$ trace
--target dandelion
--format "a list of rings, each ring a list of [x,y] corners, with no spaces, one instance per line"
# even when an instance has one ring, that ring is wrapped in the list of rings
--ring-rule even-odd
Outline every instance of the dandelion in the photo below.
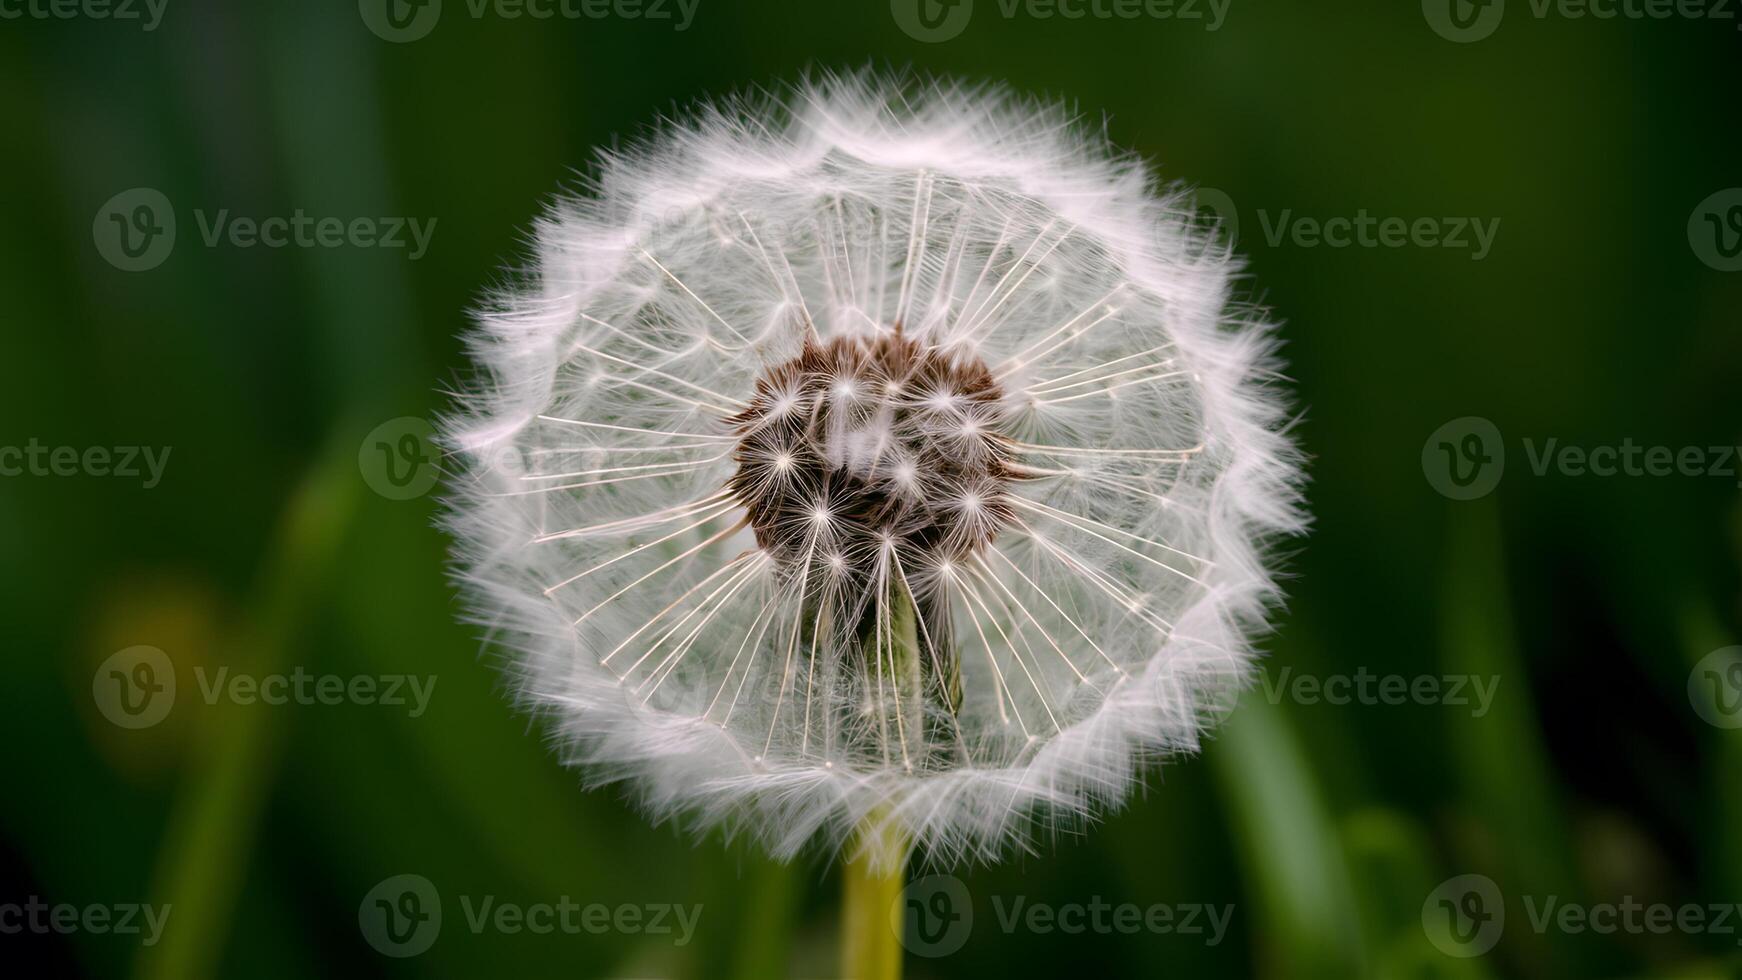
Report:
[[[1251,670],[1251,636],[1278,595],[1264,556],[1273,536],[1299,530],[1297,458],[1286,436],[1271,333],[1260,314],[1230,298],[1239,264],[1176,188],[1158,188],[1140,162],[1111,150],[1063,109],[957,84],[853,75],[703,106],[635,147],[607,154],[584,190],[539,222],[531,274],[490,302],[470,343],[481,373],[447,430],[467,466],[451,510],[466,585],[480,619],[509,650],[520,695],[551,720],[569,759],[596,781],[627,781],[651,814],[752,835],[783,858],[811,844],[849,848],[883,866],[907,855],[873,842],[900,838],[937,863],[995,859],[1123,800],[1149,759],[1190,751]]]

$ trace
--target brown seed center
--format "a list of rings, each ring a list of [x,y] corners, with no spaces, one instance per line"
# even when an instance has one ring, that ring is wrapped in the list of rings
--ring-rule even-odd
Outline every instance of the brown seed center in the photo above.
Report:
[[[1012,520],[1008,489],[1013,474],[1001,390],[991,372],[979,357],[946,354],[911,340],[898,327],[873,338],[839,338],[823,343],[808,339],[801,354],[764,372],[748,409],[731,420],[740,438],[734,457],[739,468],[728,484],[747,511],[760,546],[788,568],[798,571],[819,567],[837,575],[873,575],[893,554],[911,578],[917,568],[930,572],[975,554]]]

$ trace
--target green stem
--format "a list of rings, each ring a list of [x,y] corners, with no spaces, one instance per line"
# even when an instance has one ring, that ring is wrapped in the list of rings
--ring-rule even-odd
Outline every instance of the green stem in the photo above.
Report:
[[[866,815],[855,833],[850,856],[843,869],[842,975],[850,980],[899,980],[902,972],[901,915],[896,911],[903,890],[910,843],[901,824],[880,807]],[[914,757],[923,745],[922,674],[917,626],[918,611],[905,586],[897,585],[888,597],[889,607],[870,624],[873,635],[861,639],[875,654],[876,690],[882,699],[884,662],[888,662],[888,681],[894,693],[894,721],[885,735],[899,738],[899,756],[884,750],[889,764],[899,763],[911,770]],[[879,703],[878,709],[886,718],[891,706]],[[905,686],[909,694],[904,700],[900,693]]]
[[[857,850],[843,868],[842,975],[850,980],[899,980],[902,973],[902,952],[898,932],[902,919],[894,914],[904,886],[908,842],[898,825],[874,812],[860,827]]]

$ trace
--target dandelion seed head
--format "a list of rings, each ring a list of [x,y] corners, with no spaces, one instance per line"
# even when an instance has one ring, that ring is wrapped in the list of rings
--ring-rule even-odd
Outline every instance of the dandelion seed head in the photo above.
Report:
[[[470,344],[481,371],[444,433],[462,466],[447,519],[458,543],[460,576],[478,622],[507,647],[518,694],[550,720],[570,759],[591,781],[628,781],[651,814],[750,833],[777,855],[848,845],[867,820],[893,821],[934,864],[994,859],[1087,822],[1131,792],[1149,761],[1191,752],[1251,674],[1252,635],[1277,599],[1268,543],[1301,528],[1298,457],[1287,437],[1271,329],[1260,312],[1231,298],[1240,263],[1196,218],[1186,190],[1164,186],[1063,109],[961,84],[863,75],[823,77],[780,94],[722,100],[603,160],[586,186],[539,222],[532,275],[488,304]]]

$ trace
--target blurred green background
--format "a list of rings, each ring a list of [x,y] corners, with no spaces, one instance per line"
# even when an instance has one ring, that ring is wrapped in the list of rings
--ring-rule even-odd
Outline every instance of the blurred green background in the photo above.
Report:
[[[1188,18],[1042,18],[985,0],[953,38],[915,38],[888,0],[794,3],[700,0],[689,27],[641,16],[530,19],[451,0],[425,37],[393,43],[367,1],[168,2],[154,28],[72,7],[0,2],[0,283],[4,283],[0,447],[169,447],[161,478],[0,476],[0,612],[6,627],[0,722],[9,758],[0,815],[0,928],[33,897],[51,905],[170,904],[160,942],[84,929],[0,933],[7,974],[110,977],[477,976],[823,977],[836,974],[838,876],[825,860],[777,866],[748,848],[649,825],[614,792],[585,793],[503,695],[496,666],[456,616],[432,494],[397,501],[366,473],[371,429],[436,411],[461,371],[466,311],[522,252],[529,219],[601,147],[698,96],[795,77],[809,67],[905,65],[1077,100],[1087,117],[1237,218],[1253,294],[1283,317],[1317,528],[1291,558],[1290,606],[1267,641],[1265,677],[1201,756],[1153,774],[1147,793],[1090,833],[993,868],[954,869],[972,898],[973,933],[956,953],[907,959],[910,976],[1399,977],[1742,977],[1742,912],[1707,928],[1584,930],[1532,923],[1545,903],[1735,906],[1742,888],[1742,694],[1719,649],[1742,642],[1742,493],[1732,475],[1600,476],[1533,472],[1528,445],[1730,447],[1742,440],[1742,277],[1699,241],[1702,201],[1742,183],[1737,16],[1598,19],[1512,0],[1491,36],[1455,44],[1438,3],[1232,1],[1213,31],[1207,0]],[[701,903],[694,938],[472,932],[456,896],[516,903]],[[434,675],[428,707],[207,704],[194,679],[226,666],[241,674]],[[411,217],[435,224],[428,248],[208,246],[200,222],[239,217]],[[1018,896],[1031,903],[1234,906],[1226,936],[1003,930],[997,914]],[[1499,221],[1490,247],[1316,247],[1278,225],[1361,213],[1382,217]],[[440,939],[421,956],[385,957],[359,929],[359,903],[383,878],[421,874],[446,898]],[[164,650],[181,684],[168,717],[134,731],[101,711],[105,659],[139,644]],[[1431,434],[1468,415],[1492,422],[1508,456],[1498,487],[1467,502],[1434,490]],[[145,272],[119,269],[99,247],[115,195],[137,187],[160,191],[179,224],[173,251]],[[1498,683],[1487,711],[1437,698],[1334,706],[1292,687],[1363,672]],[[1493,882],[1506,915],[1498,941],[1430,935],[1442,883],[1472,873]],[[1742,220],[1742,191],[1709,211]]]

